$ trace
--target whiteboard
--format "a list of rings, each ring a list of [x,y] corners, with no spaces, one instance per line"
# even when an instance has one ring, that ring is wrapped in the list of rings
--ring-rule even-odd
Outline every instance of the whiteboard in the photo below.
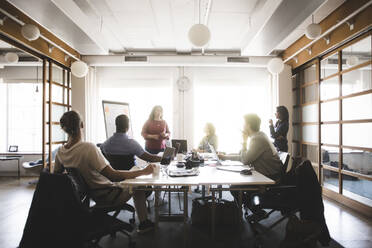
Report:
[[[102,101],[102,102],[104,118],[106,133],[106,138],[108,138],[112,136],[116,131],[116,127],[115,122],[116,117],[123,114],[127,115],[129,119],[129,129],[127,133],[130,138],[133,138],[133,133],[132,129],[130,112],[129,105],[130,104],[122,102],[104,101],[106,100]]]

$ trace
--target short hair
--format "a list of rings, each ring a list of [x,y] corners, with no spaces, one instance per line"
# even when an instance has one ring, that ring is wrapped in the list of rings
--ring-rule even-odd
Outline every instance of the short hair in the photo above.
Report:
[[[123,114],[118,116],[117,116],[115,120],[116,130],[118,132],[122,131],[126,132],[128,130],[129,126],[129,119],[127,115]]]
[[[254,131],[256,131],[256,132],[260,130],[261,119],[260,118],[257,114],[252,113],[250,114],[246,114],[244,117],[246,124],[249,124],[250,128]]]
[[[79,134],[81,125],[81,118],[78,112],[77,112],[73,110],[71,111],[65,112],[60,119],[60,125],[63,130],[69,135],[72,136],[76,136]]]
[[[278,106],[276,109],[276,110],[279,115],[279,119],[282,121],[286,121],[287,123],[289,119],[289,115],[288,110],[285,106]]]

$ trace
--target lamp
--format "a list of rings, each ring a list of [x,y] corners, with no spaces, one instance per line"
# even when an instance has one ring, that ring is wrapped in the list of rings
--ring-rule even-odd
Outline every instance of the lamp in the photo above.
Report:
[[[30,41],[32,41],[38,39],[40,36],[40,31],[38,27],[32,24],[26,24],[21,27],[21,32],[23,36],[23,37]]]
[[[72,74],[76,77],[81,78],[86,76],[88,72],[88,67],[86,63],[81,61],[76,61],[71,64],[71,70]]]
[[[6,62],[11,63],[17,63],[19,59],[19,57],[16,53],[12,52],[8,52],[5,54],[5,58]]]
[[[284,64],[281,58],[280,58],[277,57],[272,59],[268,62],[267,67],[270,73],[275,74],[281,73],[284,68]]]
[[[314,15],[312,15],[312,23],[306,27],[305,34],[308,39],[314,39],[318,38],[321,34],[322,31],[320,25],[314,23]]]
[[[200,23],[200,0],[199,1],[199,22],[198,24],[194,24],[190,29],[188,33],[188,37],[190,41],[194,46],[199,47],[204,47],[210,40],[211,34],[209,28],[205,25]]]
[[[359,58],[357,56],[353,55],[349,57],[348,57],[346,61],[346,64],[350,67],[357,65],[359,62]]]

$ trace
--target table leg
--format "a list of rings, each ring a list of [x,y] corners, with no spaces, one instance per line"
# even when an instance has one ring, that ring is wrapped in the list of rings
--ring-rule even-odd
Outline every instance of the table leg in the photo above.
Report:
[[[187,247],[187,230],[188,232],[187,228],[188,214],[188,187],[185,187],[185,189],[183,193],[184,193],[184,247]]]
[[[20,179],[20,159],[18,159],[18,179]]]
[[[168,214],[170,217],[171,213],[171,191],[167,191],[169,192],[165,192],[163,193],[168,193]],[[168,186],[168,189],[171,189],[172,186]]]
[[[155,225],[158,229],[159,221],[159,200],[160,192],[158,187],[154,187],[155,191]]]
[[[212,204],[211,215],[212,213],[211,220],[211,231],[212,241],[214,241],[215,237],[215,214],[216,206],[215,191],[213,190],[211,191],[212,197]]]
[[[205,185],[202,185],[202,198],[205,198],[206,192],[205,193],[206,189]]]
[[[220,190],[219,193],[219,199],[222,199],[222,190]],[[218,188],[221,189],[222,189],[222,185],[218,185]]]
[[[240,216],[241,218],[243,216],[242,203],[242,197],[243,193],[242,190],[239,190],[239,197],[238,202],[239,206]]]

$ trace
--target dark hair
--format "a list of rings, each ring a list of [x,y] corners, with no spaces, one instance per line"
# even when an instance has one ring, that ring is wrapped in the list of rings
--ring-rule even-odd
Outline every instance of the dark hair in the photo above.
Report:
[[[281,121],[288,122],[289,120],[289,114],[287,108],[284,106],[278,106],[276,109],[276,110],[279,115],[280,122]]]
[[[249,124],[250,128],[254,131],[258,132],[260,129],[261,120],[259,116],[256,114],[252,113],[250,114],[246,114],[244,117],[246,124]]]
[[[76,136],[80,134],[81,122],[82,124],[81,118],[78,112],[72,110],[72,111],[65,112],[60,119],[60,125],[63,130],[70,136]]]
[[[156,108],[160,108],[163,113],[163,108],[159,105],[155,105],[157,106],[154,106],[149,116],[149,120],[154,120],[154,115]],[[160,118],[161,120],[162,118],[162,114]]]
[[[117,116],[115,120],[116,130],[116,132],[126,132],[128,130],[129,126],[129,119],[127,115],[123,114],[118,116]]]

